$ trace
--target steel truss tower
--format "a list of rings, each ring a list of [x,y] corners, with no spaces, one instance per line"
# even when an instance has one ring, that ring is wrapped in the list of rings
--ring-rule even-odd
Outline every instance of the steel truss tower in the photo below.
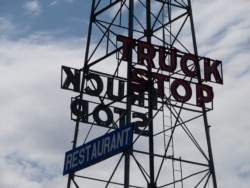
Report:
[[[191,5],[191,0],[92,0],[89,28],[86,44],[84,66],[80,70],[62,67],[62,88],[75,91],[77,96],[72,98],[71,108],[72,112],[72,120],[76,122],[73,144],[73,149],[98,137],[131,123],[134,125],[133,146],[125,151],[81,170],[69,173],[67,188],[76,187],[114,187],[159,188],[168,187],[172,188],[217,187],[207,116],[207,112],[213,109],[212,101],[207,102],[201,101],[199,94],[204,98],[203,93],[199,93],[199,86],[206,82],[206,75],[201,74],[205,66],[198,62],[209,60],[198,56]],[[197,57],[197,61],[187,61],[187,57]],[[65,74],[70,75],[72,80],[64,80]],[[186,57],[186,64],[180,63],[185,61]],[[73,79],[81,79],[79,82]]]

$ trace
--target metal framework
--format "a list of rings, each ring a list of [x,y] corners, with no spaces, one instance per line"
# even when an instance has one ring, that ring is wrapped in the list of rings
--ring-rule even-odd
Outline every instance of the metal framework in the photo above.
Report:
[[[206,113],[213,108],[213,103],[195,105],[195,85],[205,81],[201,74],[193,78],[185,76],[179,64],[173,72],[167,72],[162,70],[157,63],[159,58],[157,54],[154,60],[155,66],[150,66],[146,63],[138,63],[138,45],[130,46],[126,62],[124,58],[124,52],[123,43],[118,40],[118,36],[124,36],[136,41],[141,41],[152,44],[157,48],[156,52],[159,53],[159,49],[168,49],[165,53],[170,53],[170,49],[178,50],[177,57],[179,58],[186,53],[198,55],[190,0],[92,0],[92,4],[84,65],[82,69],[75,71],[81,79],[80,88],[72,88],[79,94],[71,100],[88,101],[82,105],[76,105],[77,110],[84,113],[84,117],[72,112],[72,120],[76,122],[73,144],[73,149],[95,138],[132,122],[136,124],[138,129],[134,131],[133,147],[124,152],[79,171],[69,174],[67,188],[76,187],[114,187],[159,188],[168,187],[172,188],[217,187],[213,158],[209,133],[209,126]],[[171,86],[175,79],[182,79],[189,83],[193,93],[192,97],[184,103],[173,98],[171,90]],[[148,84],[147,89],[142,92],[131,92],[135,86],[131,80],[133,76],[132,72],[137,68],[145,70]],[[154,78],[155,74],[169,76],[170,80],[163,85],[159,85],[159,79]],[[190,63],[188,69],[201,71],[202,67],[196,64]],[[158,97],[159,87],[164,87],[164,97]],[[170,54],[166,54],[165,59],[166,64],[171,62]],[[181,87],[178,92],[183,92]]]

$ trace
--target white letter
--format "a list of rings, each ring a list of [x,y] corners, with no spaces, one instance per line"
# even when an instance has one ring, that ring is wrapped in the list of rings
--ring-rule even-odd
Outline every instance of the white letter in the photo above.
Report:
[[[128,132],[130,131],[131,127],[129,127],[124,130],[124,131],[126,135],[125,140],[126,138],[125,143],[126,144],[128,144],[128,136],[129,136]]]
[[[91,160],[93,160],[93,158],[96,158],[97,152],[96,143],[93,143],[92,150]]]
[[[65,167],[65,171],[68,170],[68,166],[70,170],[71,166],[72,156],[72,154],[69,154],[67,155],[66,156],[66,160]]]
[[[90,154],[89,150],[91,147],[91,145],[87,145],[89,146],[86,146],[87,154],[86,153],[87,157],[87,161],[86,159],[87,163],[89,160],[89,154]]]
[[[103,143],[104,151],[103,149],[104,153],[104,154],[110,151],[109,147],[110,145],[110,137],[105,137],[107,138],[103,139],[104,145]],[[107,152],[106,150],[107,148]]]
[[[114,150],[115,148],[116,150],[116,136],[117,135],[113,134],[111,144],[110,151]]]
[[[122,146],[123,144],[123,132],[118,132],[117,137],[117,148]]]
[[[77,161],[78,162],[77,158],[78,160],[78,156],[77,156],[79,152],[78,150],[76,151],[74,151],[73,155],[72,166],[73,168],[77,166],[78,165]]]
[[[79,152],[79,164],[83,164],[84,162],[85,157],[84,156],[85,150],[83,147]]]

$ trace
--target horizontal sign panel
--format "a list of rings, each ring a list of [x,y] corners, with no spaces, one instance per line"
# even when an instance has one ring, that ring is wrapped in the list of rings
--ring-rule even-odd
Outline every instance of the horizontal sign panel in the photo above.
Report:
[[[104,135],[85,144],[67,152],[66,151],[65,158],[63,174],[64,175],[77,171],[87,167],[101,161],[106,159],[123,151],[128,148],[132,145],[133,137],[133,128],[132,124],[131,124],[118,129],[110,133]]]

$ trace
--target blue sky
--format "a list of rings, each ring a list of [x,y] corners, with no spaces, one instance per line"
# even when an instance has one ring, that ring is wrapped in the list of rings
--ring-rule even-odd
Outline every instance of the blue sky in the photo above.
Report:
[[[50,33],[54,37],[62,38],[65,37],[82,37],[86,31],[87,23],[86,21],[88,21],[86,15],[89,15],[90,4],[83,1],[72,1],[68,0],[54,1],[49,0],[39,1],[15,0],[9,1],[2,1],[1,6],[1,16],[5,17],[11,23],[15,30],[9,37],[13,39],[16,39],[28,36],[37,33]]]
[[[0,0],[0,103],[0,111],[1,115],[0,122],[0,187],[9,188],[27,188],[66,187],[67,177],[62,176],[64,153],[70,149],[73,136],[74,124],[70,119],[70,98],[75,94],[60,89],[61,65],[77,68],[82,67],[83,63],[90,6],[90,0]],[[224,78],[224,85],[214,85],[215,98],[214,103],[214,110],[208,114],[209,122],[212,126],[211,135],[218,184],[220,188],[236,187],[249,188],[250,182],[250,140],[249,136],[250,132],[249,120],[250,106],[249,94],[250,90],[249,82],[250,78],[250,0],[240,0],[236,2],[232,0],[192,0],[199,55],[223,60]]]

